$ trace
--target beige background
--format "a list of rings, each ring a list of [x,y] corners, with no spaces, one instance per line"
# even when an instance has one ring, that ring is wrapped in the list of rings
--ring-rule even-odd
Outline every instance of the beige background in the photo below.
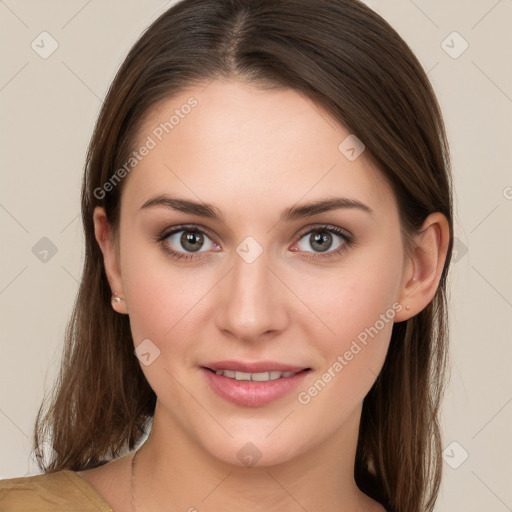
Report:
[[[74,300],[82,265],[82,238],[79,217],[79,189],[85,152],[101,102],[120,63],[143,29],[171,3],[157,0],[133,1],[80,0],[56,1],[0,0],[0,28],[3,65],[0,74],[0,101],[2,118],[0,212],[2,243],[0,275],[1,346],[0,427],[0,478],[36,474],[31,456],[31,438],[35,414],[43,395],[56,376],[65,326]],[[512,511],[512,375],[512,228],[512,0],[430,0],[385,0],[367,2],[402,34],[429,73],[444,112],[452,150],[457,207],[456,223],[457,251],[451,277],[452,373],[443,411],[445,456],[443,489],[435,511]],[[50,36],[38,36],[46,30],[59,46],[46,60],[30,47],[33,40],[39,52],[51,50]]]

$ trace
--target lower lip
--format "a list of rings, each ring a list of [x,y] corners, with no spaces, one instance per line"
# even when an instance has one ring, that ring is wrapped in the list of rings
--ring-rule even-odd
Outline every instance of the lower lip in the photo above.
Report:
[[[276,380],[260,382],[254,381],[242,381],[222,376],[204,368],[201,368],[212,390],[221,397],[229,401],[238,405],[257,407],[265,405],[274,401],[290,393],[300,385],[310,370],[304,370],[290,377],[276,379]]]

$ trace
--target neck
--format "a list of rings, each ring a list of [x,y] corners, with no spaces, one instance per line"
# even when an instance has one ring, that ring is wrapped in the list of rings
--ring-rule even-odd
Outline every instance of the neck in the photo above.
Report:
[[[137,510],[177,510],[205,512],[212,511],[235,510],[277,512],[304,510],[351,512],[367,510],[383,510],[358,490],[353,478],[356,445],[361,411],[357,410],[347,421],[342,430],[319,442],[313,449],[299,453],[291,459],[276,464],[247,466],[227,462],[218,459],[205,450],[163,410],[158,401],[151,433],[136,459],[135,474]]]

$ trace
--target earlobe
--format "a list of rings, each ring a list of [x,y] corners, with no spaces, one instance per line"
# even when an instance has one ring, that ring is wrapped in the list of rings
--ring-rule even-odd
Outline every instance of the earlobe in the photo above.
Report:
[[[105,270],[110,287],[112,291],[112,306],[115,311],[122,314],[128,314],[124,293],[116,242],[112,228],[107,219],[104,208],[100,207],[95,207],[93,216],[95,236],[102,252]]]
[[[413,246],[407,259],[404,272],[404,277],[399,301],[404,307],[395,317],[396,322],[407,320],[420,312],[431,302],[436,293],[446,260],[450,239],[450,230],[447,218],[439,212],[435,212],[427,217],[419,234],[415,237]]]

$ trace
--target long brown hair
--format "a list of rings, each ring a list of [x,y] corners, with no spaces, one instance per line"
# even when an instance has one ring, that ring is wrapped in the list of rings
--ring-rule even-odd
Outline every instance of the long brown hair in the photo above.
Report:
[[[418,232],[429,213],[443,212],[453,234],[451,187],[448,146],[440,110],[427,76],[408,46],[387,22],[357,0],[184,0],[169,8],[145,32],[126,57],[107,94],[89,146],[82,191],[82,218],[85,235],[85,262],[77,299],[67,330],[61,371],[44,414],[44,400],[36,420],[34,447],[47,439],[55,451],[55,458],[40,468],[46,471],[91,469],[119,456],[122,449],[132,450],[143,436],[154,413],[156,395],[147,382],[135,355],[128,317],[111,309],[111,292],[104,269],[102,255],[94,236],[93,211],[97,205],[105,208],[110,225],[117,231],[122,182],[107,193],[98,193],[128,159],[145,116],[153,105],[193,85],[222,77],[299,90],[326,110],[365,144],[367,152],[390,183],[398,204],[405,241]],[[361,490],[395,512],[416,512],[433,509],[441,478],[441,451],[438,415],[446,363],[447,324],[446,281],[452,245],[452,233],[447,258],[436,296],[426,308],[411,319],[394,325],[388,354],[380,375],[364,401],[355,466],[355,479]]]

